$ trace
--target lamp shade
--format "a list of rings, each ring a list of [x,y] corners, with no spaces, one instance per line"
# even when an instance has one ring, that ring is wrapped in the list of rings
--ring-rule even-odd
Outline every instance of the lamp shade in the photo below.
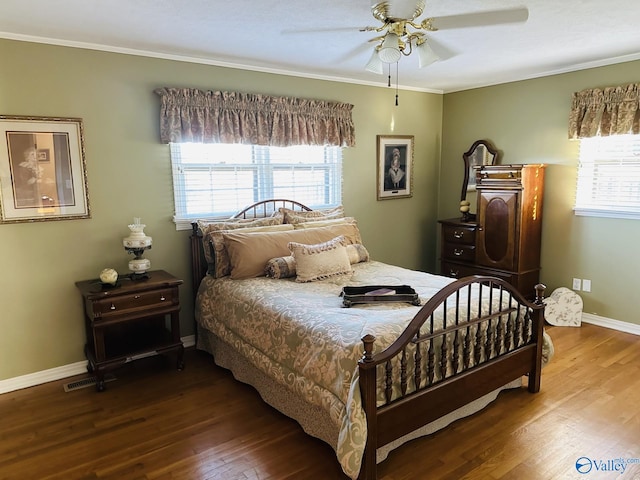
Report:
[[[383,74],[383,63],[380,58],[377,50],[375,48],[370,58],[365,67],[365,70],[378,74]]]
[[[417,46],[416,49],[418,53],[419,69],[425,67],[441,59],[431,48],[426,41],[425,42]]]
[[[385,63],[394,63],[398,62],[401,57],[401,53],[399,48],[398,35],[391,33],[387,33],[379,50],[378,54],[381,61]]]

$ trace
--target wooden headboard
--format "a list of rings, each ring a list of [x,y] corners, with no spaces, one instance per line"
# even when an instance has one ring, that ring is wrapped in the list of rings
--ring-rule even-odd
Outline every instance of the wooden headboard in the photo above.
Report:
[[[270,199],[258,202],[244,208],[228,219],[242,219],[263,218],[271,216],[281,208],[285,208],[296,211],[310,211],[312,209],[301,203],[293,200],[283,199]],[[208,266],[204,254],[202,234],[198,226],[198,222],[192,222],[192,231],[190,237],[192,270],[193,292],[195,298],[200,283],[207,273]]]

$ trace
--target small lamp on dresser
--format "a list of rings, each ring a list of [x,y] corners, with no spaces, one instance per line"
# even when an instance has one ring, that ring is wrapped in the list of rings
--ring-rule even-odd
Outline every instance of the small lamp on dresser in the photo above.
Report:
[[[144,250],[151,249],[152,243],[152,238],[146,235],[144,232],[145,225],[140,222],[140,218],[135,217],[133,224],[127,225],[130,230],[130,235],[122,240],[125,250],[129,253],[134,255],[134,259],[130,260],[128,265],[131,272],[130,276],[133,280],[137,279],[148,278],[148,271],[151,266],[150,260],[143,258]]]

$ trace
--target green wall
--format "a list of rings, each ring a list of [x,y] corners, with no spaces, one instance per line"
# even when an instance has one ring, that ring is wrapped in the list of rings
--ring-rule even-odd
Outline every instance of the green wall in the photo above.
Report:
[[[433,270],[435,266],[437,203],[442,124],[442,95],[400,91],[400,107],[394,107],[394,92],[390,89],[246,71],[142,57],[5,40],[0,40],[0,114],[69,117],[81,117],[84,121],[88,185],[92,219],[0,225],[0,380],[83,361],[84,330],[81,300],[73,282],[97,277],[103,267],[112,267],[125,274],[129,258],[120,243],[134,217],[141,217],[147,234],[153,237],[153,249],[145,254],[155,268],[164,269],[186,280],[181,290],[182,314],[182,335],[193,334],[192,286],[190,282],[188,232],[176,230],[172,221],[173,199],[168,145],[160,145],[158,129],[159,101],[153,89],[164,86],[253,92],[348,102],[353,104],[357,146],[344,151],[344,204],[347,214],[357,217],[365,245],[375,259],[416,269]],[[376,138],[377,134],[415,135],[413,198],[376,201]]]
[[[640,261],[634,252],[640,235],[639,220],[597,218],[576,216],[572,212],[575,190],[579,141],[568,140],[568,120],[572,93],[584,89],[640,82],[640,62],[638,61],[444,95],[443,140],[438,217],[443,218],[456,217],[463,174],[462,155],[476,139],[490,139],[502,154],[501,163],[547,163],[544,202],[541,281],[548,286],[547,295],[560,286],[571,288],[573,277],[592,280],[591,293],[580,292],[584,302],[584,312],[616,320],[640,324],[637,308],[635,286]]]
[[[438,219],[456,216],[463,173],[462,155],[476,139],[490,139],[502,153],[501,163],[543,163],[548,164],[543,223],[542,281],[548,285],[548,293],[560,286],[571,286],[572,277],[592,279],[592,293],[582,293],[586,312],[638,324],[633,289],[638,260],[632,253],[640,233],[639,221],[575,217],[572,210],[576,173],[578,142],[567,140],[568,116],[571,93],[585,88],[639,82],[640,61],[444,95],[401,90],[399,107],[394,107],[394,92],[390,89],[278,75],[118,54],[5,40],[0,40],[0,114],[80,117],[84,119],[87,172],[92,219],[0,225],[0,380],[83,361],[84,330],[81,303],[73,282],[94,277],[107,265],[126,274],[128,257],[120,244],[133,217],[141,217],[155,243],[146,256],[155,268],[165,269],[186,281],[181,291],[183,335],[193,334],[193,312],[187,231],[177,231],[171,220],[173,203],[168,146],[158,143],[159,100],[152,90],[163,86],[242,91],[349,102],[354,105],[357,145],[344,151],[344,205],[348,214],[358,218],[363,240],[374,259],[411,268],[436,271]],[[377,134],[415,135],[413,198],[376,201],[376,138]]]

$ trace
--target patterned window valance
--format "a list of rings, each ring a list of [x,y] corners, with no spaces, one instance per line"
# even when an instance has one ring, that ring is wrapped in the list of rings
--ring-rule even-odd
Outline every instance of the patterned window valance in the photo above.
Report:
[[[184,88],[161,88],[154,91],[161,96],[160,133],[162,143],[181,142],[210,143],[237,143],[276,146],[310,145],[355,146],[355,131],[351,115],[353,105],[344,103],[233,92],[209,91]]]
[[[628,84],[628,85],[598,89],[587,89],[573,94],[569,126],[569,138],[573,139],[590,137],[629,134],[640,134],[640,84]]]

